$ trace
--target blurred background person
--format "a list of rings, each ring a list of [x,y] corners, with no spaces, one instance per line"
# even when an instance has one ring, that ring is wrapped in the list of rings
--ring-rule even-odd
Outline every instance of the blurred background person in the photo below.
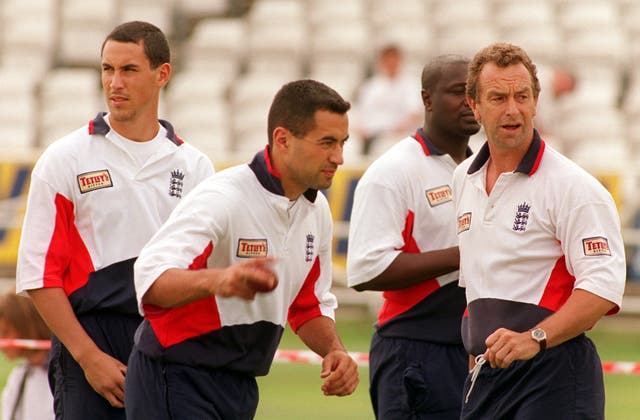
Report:
[[[569,70],[565,68],[539,64],[536,67],[541,89],[538,99],[537,112],[535,119],[534,124],[541,136],[558,148],[563,149],[562,141],[558,137],[562,100],[566,98],[575,91],[577,82],[575,75]]]
[[[48,383],[47,368],[49,351],[41,349],[30,349],[11,346],[6,346],[1,349],[6,358],[10,360],[24,359],[22,363],[12,369],[2,393],[2,420],[47,420],[54,419],[53,398]],[[11,290],[0,296],[0,337],[7,339],[49,340],[51,333],[29,298],[17,295]]]
[[[362,141],[361,153],[365,156],[370,155],[377,155],[386,149],[385,145],[390,141],[394,142],[412,133],[416,126],[419,126],[423,115],[420,91],[419,78],[403,73],[403,52],[396,44],[385,44],[378,52],[375,72],[369,79],[365,80],[360,88],[354,105],[355,119],[355,132]]]

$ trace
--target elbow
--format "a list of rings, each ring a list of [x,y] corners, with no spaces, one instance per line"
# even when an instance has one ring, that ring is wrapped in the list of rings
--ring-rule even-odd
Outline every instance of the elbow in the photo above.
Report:
[[[370,290],[369,286],[369,282],[365,282],[367,283],[363,283],[352,286],[351,288],[356,291],[360,292]]]
[[[142,297],[141,302],[144,307],[154,307],[160,309],[167,309],[171,307],[169,303],[164,301],[163,299],[159,299],[154,292],[152,287],[144,293]]]

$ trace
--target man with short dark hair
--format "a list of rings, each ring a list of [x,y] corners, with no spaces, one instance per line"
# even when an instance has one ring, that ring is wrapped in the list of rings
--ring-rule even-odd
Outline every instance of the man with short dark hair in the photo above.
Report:
[[[68,420],[105,419],[124,419],[124,380],[135,331],[142,319],[138,313],[133,284],[133,264],[140,250],[165,220],[183,196],[215,171],[208,158],[179,138],[170,123],[157,119],[160,90],[168,83],[171,73],[169,46],[161,30],[149,23],[136,21],[121,24],[106,37],[101,50],[102,84],[109,113],[100,113],[85,126],[54,142],[40,157],[33,170],[19,253],[17,271],[17,292],[27,292],[53,333],[49,368],[56,418]]]
[[[201,184],[177,207],[168,220],[142,251],[135,265],[135,284],[139,307],[145,318],[137,332],[126,381],[126,409],[129,420],[210,419],[253,419],[257,408],[258,390],[255,377],[267,374],[287,321],[307,346],[323,357],[321,377],[326,379],[321,389],[325,395],[350,395],[358,384],[357,366],[340,341],[333,320],[337,302],[331,291],[331,265],[332,220],[326,198],[317,190],[329,188],[337,169],[343,162],[343,147],[348,137],[348,103],[331,88],[312,80],[299,80],[284,85],[275,96],[268,115],[269,140],[266,148],[256,154],[251,162],[224,170]]]

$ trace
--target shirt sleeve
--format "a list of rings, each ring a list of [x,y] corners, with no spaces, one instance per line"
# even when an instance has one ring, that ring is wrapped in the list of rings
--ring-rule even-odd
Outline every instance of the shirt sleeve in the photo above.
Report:
[[[402,233],[409,210],[406,201],[402,197],[402,192],[397,189],[385,184],[369,180],[365,174],[356,188],[349,229],[349,235],[347,259],[347,272],[348,286],[351,287],[371,280],[383,272],[401,252],[404,242]]]
[[[150,240],[142,249],[134,266],[134,281],[139,310],[143,315],[142,299],[144,295],[162,273],[171,268],[188,269],[198,262],[206,259],[218,242],[222,231],[226,231],[228,223],[228,212],[224,204],[225,200],[223,192],[211,190],[206,181],[201,183],[189,194],[180,201],[167,220]]]
[[[588,188],[592,183],[584,183],[570,190],[574,197],[562,201],[566,203],[580,203],[569,208],[565,205],[560,212],[558,227],[558,234],[565,257],[568,269],[575,277],[574,287],[588,291],[616,304],[611,313],[619,312],[624,290],[626,271],[623,240],[621,235],[619,215],[610,194],[598,184]]]
[[[16,288],[18,293],[31,289],[46,287],[63,287],[62,277],[70,262],[74,227],[74,216],[75,210],[69,186],[62,182],[68,178],[68,164],[57,164],[62,160],[48,149],[36,163],[32,172],[25,215],[24,217],[18,254],[16,278]],[[85,261],[90,265],[90,258],[86,257]]]

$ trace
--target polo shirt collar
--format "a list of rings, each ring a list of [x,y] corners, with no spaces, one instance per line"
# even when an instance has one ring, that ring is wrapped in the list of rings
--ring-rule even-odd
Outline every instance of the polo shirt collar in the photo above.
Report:
[[[422,149],[426,156],[434,155],[439,156],[446,154],[435,146],[427,136],[424,132],[422,128],[419,128],[412,137],[421,145]],[[466,154],[467,157],[471,156],[473,153],[470,147],[467,147]]]
[[[270,160],[269,151],[269,146],[267,145],[263,151],[257,153],[249,165],[260,183],[264,188],[273,193],[284,196],[284,190],[281,183],[281,174],[273,168]],[[315,202],[318,191],[310,188],[302,194],[311,202]]]
[[[104,117],[107,115],[107,112],[100,112],[94,119],[89,122],[88,129],[90,135],[97,134],[102,135],[106,135],[111,129]],[[159,119],[158,122],[165,128],[167,133],[166,137],[173,142],[176,146],[180,146],[184,143],[182,139],[176,135],[173,126],[169,122],[165,120]]]
[[[531,176],[536,172],[542,159],[545,148],[545,143],[535,128],[533,138],[533,139],[527,151],[514,172],[519,172]],[[467,173],[470,174],[477,172],[488,161],[490,154],[488,142],[485,142],[470,165]]]

